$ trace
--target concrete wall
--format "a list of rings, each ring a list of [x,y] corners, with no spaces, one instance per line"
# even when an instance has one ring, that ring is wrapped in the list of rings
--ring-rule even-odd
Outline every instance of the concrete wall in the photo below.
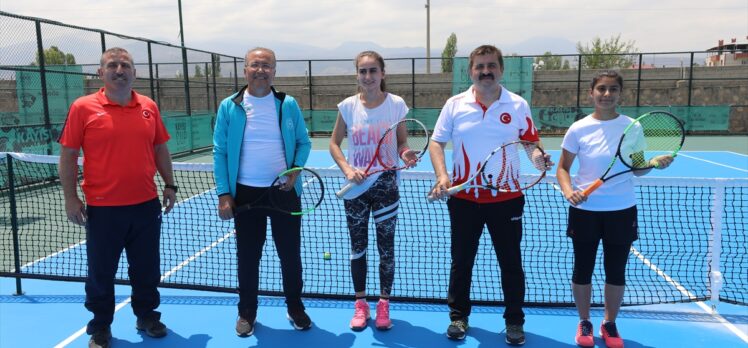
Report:
[[[694,67],[691,94],[691,105],[731,105],[729,133],[748,133],[748,66],[733,66],[729,67]],[[689,70],[680,68],[658,68],[641,71],[641,81],[637,84],[638,70],[623,70],[624,82],[623,105],[636,105],[636,89],[640,90],[639,105],[687,105],[689,97]],[[295,97],[303,109],[335,109],[338,102],[356,92],[355,77],[351,76],[320,76],[311,78],[311,97],[308,77],[279,77],[274,81],[277,88]],[[588,85],[594,71],[582,71],[581,84],[577,83],[577,70],[562,71],[535,71],[534,76],[532,98],[532,106],[577,106],[578,85],[581,86],[579,106],[589,106]],[[440,108],[452,94],[452,74],[435,73],[410,75],[386,75],[387,90],[403,97],[411,108]],[[185,111],[184,86],[181,81],[157,81],[157,99],[163,111]],[[213,110],[215,106],[213,86],[206,87],[206,80],[201,78],[192,80],[190,90],[192,110]],[[0,113],[18,112],[18,100],[14,80],[0,80]],[[234,79],[219,77],[215,93],[219,101],[234,92]],[[150,83],[146,80],[138,80],[134,87],[143,94],[150,95]],[[93,92],[101,86],[99,79],[86,79],[85,93]]]

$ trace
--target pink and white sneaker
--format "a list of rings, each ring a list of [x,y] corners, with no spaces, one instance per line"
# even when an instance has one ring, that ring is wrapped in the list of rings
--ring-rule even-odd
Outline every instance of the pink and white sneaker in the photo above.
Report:
[[[377,329],[382,330],[389,330],[392,326],[392,322],[389,315],[389,301],[384,299],[380,299],[377,305],[376,312],[376,316],[375,325]]]
[[[623,348],[624,346],[623,340],[620,335],[614,322],[606,322],[601,325],[600,330],[600,336],[604,339],[605,343],[608,348]]]
[[[368,304],[364,299],[359,299],[355,301],[354,310],[354,315],[350,322],[350,328],[355,331],[360,331],[366,328],[368,319],[370,318],[370,309]]]

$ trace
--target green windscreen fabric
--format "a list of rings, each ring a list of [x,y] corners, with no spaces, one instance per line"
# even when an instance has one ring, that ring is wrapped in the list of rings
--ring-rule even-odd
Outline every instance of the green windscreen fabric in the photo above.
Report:
[[[666,111],[675,115],[680,121],[684,122],[685,131],[703,132],[720,131],[727,131],[729,127],[729,119],[730,105],[719,105],[717,106],[642,106],[638,107],[630,106],[618,107],[619,113],[635,118],[645,113],[658,110]],[[592,107],[531,107],[536,126],[541,132],[560,133],[564,132],[574,121],[582,118],[594,111]]]

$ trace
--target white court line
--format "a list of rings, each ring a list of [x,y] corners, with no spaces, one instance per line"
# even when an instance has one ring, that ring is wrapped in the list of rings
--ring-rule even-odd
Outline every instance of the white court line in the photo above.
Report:
[[[696,296],[668,275],[653,263],[645,257],[636,249],[632,245],[631,250],[634,255],[647,266],[679,291],[685,296],[692,300],[696,298]],[[716,310],[712,310],[709,306],[702,301],[696,302],[696,304],[708,314],[709,314],[728,329],[745,342],[748,343],[748,334],[747,334],[739,329],[716,312]]]
[[[685,157],[701,161],[719,166],[725,167],[731,169],[737,170],[743,172],[748,173],[748,170],[730,166],[716,162],[711,161],[704,159],[696,157],[683,154],[678,154],[679,157]]]
[[[724,152],[734,155],[736,155],[744,157],[748,157],[748,154],[745,154],[732,151],[724,151]]]
[[[191,262],[224,241],[232,235],[234,231],[232,230],[219,239],[215,241],[195,254],[186,259],[161,276],[161,283],[163,281],[174,273],[178,271]],[[54,348],[62,348],[67,346],[85,333],[86,333],[86,328],[85,326],[61,342],[54,346]],[[115,308],[115,313],[131,302],[131,296],[118,304]]]
[[[58,255],[79,247],[84,244],[86,244],[86,239],[53,253],[42,257],[35,260],[27,263],[22,266],[21,265],[21,269],[27,268],[44,261],[47,259],[54,257]],[[212,190],[212,189],[206,191],[201,194],[196,194],[175,204],[175,208],[182,204],[206,193]],[[11,272],[15,272],[15,269],[12,269]]]
[[[78,247],[86,243],[86,239],[81,241],[75,244],[73,244],[66,248],[60,250],[54,253],[48,255],[27,263],[21,266],[21,270],[22,269],[33,266],[37,263],[45,261],[46,259],[54,257],[58,255],[66,252],[70,250]],[[15,272],[15,269],[11,269],[11,272]]]

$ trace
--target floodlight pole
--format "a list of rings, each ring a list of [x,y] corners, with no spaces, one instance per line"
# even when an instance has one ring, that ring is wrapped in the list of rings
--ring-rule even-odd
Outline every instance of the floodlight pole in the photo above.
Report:
[[[191,115],[191,106],[189,86],[189,73],[187,56],[187,52],[185,47],[182,14],[181,0],[178,0],[179,19],[180,29],[181,49],[182,53],[183,67],[183,73],[185,93],[186,98],[185,101],[185,107],[187,115]]]
[[[185,45],[184,41],[184,37],[182,13],[181,0],[178,0],[179,21],[180,29],[179,34],[181,41],[181,46],[184,47]]]
[[[430,74],[430,0],[427,0],[425,6],[427,14],[427,30],[426,51],[426,70],[427,74]]]

